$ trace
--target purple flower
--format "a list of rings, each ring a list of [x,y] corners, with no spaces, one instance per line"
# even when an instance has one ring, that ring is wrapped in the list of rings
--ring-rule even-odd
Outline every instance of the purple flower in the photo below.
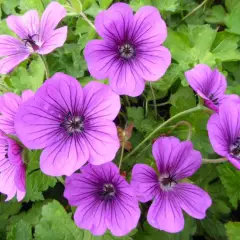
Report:
[[[222,156],[226,157],[236,168],[240,170],[240,97],[236,98],[227,101],[219,107],[219,112],[212,115],[208,122],[207,126],[209,138],[215,152]]]
[[[205,217],[207,208],[209,208],[211,204],[211,199],[207,193],[200,188],[192,184],[185,182],[181,182],[182,179],[189,177],[200,167],[202,158],[200,152],[194,150],[191,142],[189,141],[180,142],[176,137],[161,137],[153,144],[153,155],[156,160],[156,163],[159,174],[156,173],[154,169],[144,164],[136,164],[133,169],[131,183],[135,190],[138,197],[141,202],[146,202],[153,199],[153,202],[149,209],[147,217],[149,224],[158,229],[173,233],[181,231],[184,227],[184,219],[182,211],[183,210],[191,216],[198,219],[202,219]]]
[[[40,158],[40,166],[42,171],[46,174],[54,176],[66,175],[70,175],[81,167],[88,161],[93,164],[98,165],[113,160],[119,147],[119,143],[116,126],[113,122],[120,109],[120,97],[115,93],[106,85],[96,82],[90,82],[82,89],[78,81],[72,77],[61,73],[56,73],[52,78],[48,79],[29,101],[21,105],[15,119],[15,124],[17,135],[27,148],[32,149],[44,149]]]
[[[122,176],[119,175],[119,170],[114,163],[106,163],[99,166],[94,166],[89,164],[81,168],[81,174],[74,174],[66,179],[64,197],[68,199],[70,205],[78,207],[74,216],[74,220],[78,227],[89,230],[95,235],[102,235],[108,228],[114,236],[122,236],[127,234],[136,227],[140,216],[140,211],[137,200],[132,188]]]
[[[14,125],[15,116],[21,104],[31,98],[34,94],[34,92],[30,90],[24,90],[21,97],[13,93],[6,93],[1,96],[0,97],[0,114],[1,112],[0,119],[0,129],[6,133],[7,134],[8,134],[16,135],[16,133]]]
[[[0,57],[4,57],[0,61],[0,74],[6,74],[13,70],[16,66],[29,57],[33,52],[43,55],[47,54],[51,52],[55,49],[62,46],[66,40],[67,34],[67,26],[55,29],[62,18],[66,17],[66,11],[63,6],[56,2],[51,2],[47,7],[42,16],[41,21],[40,20],[37,10],[31,10],[22,16],[16,16],[12,15],[7,18],[7,23],[9,28],[19,36],[20,40],[7,35],[0,35]]]
[[[11,200],[17,194],[17,200],[20,201],[23,199],[26,193],[25,180],[26,179],[25,172],[25,168],[24,163],[21,156],[22,152],[22,148],[13,140],[9,138],[2,132],[0,132],[0,188],[0,192],[7,195],[6,201]]]
[[[189,84],[199,96],[203,98],[205,102],[205,105],[211,109],[217,112],[219,107],[227,96],[225,93],[227,86],[227,82],[225,76],[218,71],[218,69],[211,70],[211,68],[207,65],[203,64],[199,64],[194,67],[194,68],[190,70],[185,72],[185,75]]]
[[[143,92],[146,80],[151,81],[155,81],[162,77],[171,63],[171,56],[169,50],[161,45],[165,40],[167,36],[167,29],[165,24],[156,8],[150,6],[142,7],[134,16],[132,10],[127,3],[115,3],[108,10],[100,12],[95,19],[95,24],[96,30],[103,40],[93,40],[88,43],[85,49],[84,54],[90,72],[92,76],[99,80],[109,78],[111,88],[119,94],[123,94],[131,96],[138,96]]]

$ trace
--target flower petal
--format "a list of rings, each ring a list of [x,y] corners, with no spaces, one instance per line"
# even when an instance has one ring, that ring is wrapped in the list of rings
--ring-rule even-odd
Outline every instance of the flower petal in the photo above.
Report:
[[[112,46],[112,45],[107,42],[103,40],[92,40],[87,43],[87,44],[84,50],[84,56],[88,66],[88,69],[91,75],[95,78],[99,80],[102,80],[108,78],[110,70],[114,62],[118,60],[118,55],[116,51]]]
[[[182,211],[180,206],[177,200],[172,191],[168,191],[170,192],[161,192],[154,200],[152,204],[149,209],[147,217],[149,224],[156,228],[167,232],[174,233],[181,231],[184,227],[184,220]]]
[[[159,189],[158,178],[157,174],[156,173],[152,168],[147,165],[143,164],[135,164],[133,168],[132,173],[132,177],[131,184],[135,191],[138,199],[142,202],[147,202],[153,199],[156,195]]]
[[[102,120],[100,119],[110,120],[114,120],[117,116],[120,110],[121,106],[120,102],[120,98],[117,94],[113,92],[109,86],[98,82],[90,82],[84,87],[83,91],[84,97],[83,114],[85,118],[89,120],[91,119],[95,119]]]
[[[37,11],[35,10],[30,10],[22,16],[16,16],[12,15],[8,17],[6,21],[7,21],[8,27],[14,32],[22,39],[26,39],[30,37],[37,36],[39,32],[39,16]]]
[[[145,6],[141,8],[140,8],[134,16],[134,27],[132,33],[132,37],[133,41],[136,45],[138,44],[146,46],[149,44],[152,46],[156,47],[163,43],[165,40],[167,36],[167,29],[166,25],[164,21],[161,17],[157,8],[150,6]]]
[[[21,165],[17,167],[14,181],[15,181],[16,186],[18,190],[19,191],[24,193],[25,192],[26,194],[26,173],[25,168],[23,163],[23,161]]]
[[[86,163],[89,157],[89,152],[85,143],[83,139],[79,138],[70,137],[66,136],[67,137],[63,138],[55,143],[52,143],[51,146],[46,147],[43,151],[40,158],[40,167],[43,172],[48,175],[53,176],[58,176],[65,175],[69,176],[77,170]]]
[[[206,210],[211,206],[212,202],[211,198],[210,197],[207,192],[206,192],[197,186],[187,183],[180,183],[176,185],[175,185],[173,191],[179,204],[184,211],[191,216],[198,219],[202,219],[205,218],[206,214]]]
[[[24,145],[31,149],[40,149],[59,141],[65,138],[65,133],[60,125],[69,112],[74,113],[79,109],[81,109],[83,95],[81,86],[76,79],[62,73],[56,73],[52,78],[48,79],[36,93],[34,98],[32,98],[27,102],[21,105],[15,119],[15,126],[17,134]]]
[[[22,92],[22,96],[21,97],[23,102],[24,100],[24,102],[28,100],[32,97],[33,97],[35,93],[31,90],[25,90]]]
[[[110,83],[110,87],[117,93],[120,95],[128,95],[132,97],[135,97],[141,95],[144,90],[145,86],[145,82],[141,76],[140,75],[138,69],[138,67],[135,62],[131,61],[132,62],[128,62],[116,61],[112,67],[111,70],[109,79]]]
[[[179,180],[190,176],[200,167],[202,160],[201,153],[193,149],[193,145],[190,141],[186,141],[179,143],[177,138],[171,137],[170,138],[166,137],[161,137],[153,144],[153,154],[156,160],[159,172],[162,173],[169,173],[172,177],[173,175],[175,180]]]
[[[107,226],[113,235],[118,236],[123,236],[127,234],[137,227],[138,222],[141,214],[137,199],[136,198],[133,190],[125,180],[121,180],[120,179],[121,183],[119,187],[121,191],[121,192],[117,197],[107,209],[106,216],[106,218]]]
[[[56,48],[61,47],[62,47],[66,40],[67,36],[67,26],[65,26],[60,28],[59,28],[49,33],[48,38],[45,37],[44,43],[42,45],[37,52],[44,55],[49,53],[56,49]]]
[[[138,53],[137,58],[135,59],[139,69],[139,74],[146,80],[151,81],[155,81],[162,77],[171,63],[171,55],[170,51],[166,48],[162,46],[156,46],[154,47],[150,44],[148,45],[141,46],[137,49]]]
[[[46,41],[50,38],[48,37],[53,35],[53,33],[52,33],[57,26],[60,21],[66,16],[66,11],[64,7],[60,4],[57,2],[51,2],[47,7],[44,12],[42,16],[40,26],[39,41],[41,41],[43,43],[48,42]]]
[[[95,24],[96,30],[101,37],[110,42],[121,43],[121,42],[131,30],[133,21],[133,12],[129,5],[124,3],[115,3],[107,10],[101,12],[96,16],[95,20]]]
[[[115,125],[112,121],[102,120],[100,121],[96,119],[95,120],[91,120],[87,121],[84,126],[84,139],[88,147],[90,155],[89,162],[95,165],[99,165],[113,160],[115,157],[118,150],[120,146],[119,140],[117,134],[117,129]]]

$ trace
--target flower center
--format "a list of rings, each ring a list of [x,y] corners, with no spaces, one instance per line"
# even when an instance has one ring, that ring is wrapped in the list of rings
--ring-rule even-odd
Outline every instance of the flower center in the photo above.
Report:
[[[5,154],[5,158],[8,158],[8,145],[5,145],[5,149],[4,149],[6,153]]]
[[[214,94],[210,94],[209,99],[215,104],[213,105],[218,105],[218,98],[216,98],[215,99]]]
[[[25,46],[28,45],[30,45],[34,51],[37,51],[39,48],[39,46],[37,45],[35,40],[33,38],[38,34],[35,34],[31,36],[28,34],[28,37],[25,39],[21,39],[25,42]]]
[[[83,131],[84,129],[84,125],[83,118],[79,116],[75,116],[70,113],[68,113],[64,120],[60,125],[62,127],[71,135],[75,133],[79,133]]]
[[[172,177],[168,174],[162,174],[159,178],[160,187],[164,190],[167,191],[171,190],[177,183],[174,179],[173,177]]]
[[[113,184],[104,184],[103,186],[103,190],[101,195],[104,200],[108,200],[111,199],[115,196],[115,192],[116,192],[114,187]]]
[[[238,137],[234,143],[230,146],[230,151],[231,155],[233,155],[235,157],[240,159],[240,137]]]
[[[125,59],[130,59],[134,57],[135,57],[136,53],[135,48],[131,45],[127,43],[119,47],[119,52],[121,57]]]

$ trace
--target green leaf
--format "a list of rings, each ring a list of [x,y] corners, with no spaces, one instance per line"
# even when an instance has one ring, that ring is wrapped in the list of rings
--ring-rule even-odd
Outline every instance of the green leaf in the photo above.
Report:
[[[235,9],[239,2],[239,0],[225,0],[225,5],[228,11],[229,12],[230,12]]]
[[[179,6],[180,2],[179,0],[160,0],[162,1],[156,0],[152,0],[153,5],[158,8],[161,12],[167,11],[171,12],[175,12]]]
[[[135,12],[139,10],[138,9],[146,5],[151,5],[151,3],[152,5],[151,0],[131,0],[130,3],[130,5]]]
[[[36,56],[30,63],[29,66],[25,66],[27,62],[24,62],[21,66],[17,66],[16,68],[10,76],[12,85],[17,89],[20,91],[22,91],[26,89],[30,89],[34,91],[38,89],[41,85],[43,83],[45,72],[44,66],[40,57]]]
[[[98,0],[99,4],[101,8],[102,9],[107,9],[109,7],[113,0]]]
[[[226,232],[227,230],[227,235],[229,240],[240,240],[240,222],[230,222],[226,224],[225,223]]]
[[[32,201],[43,200],[44,198],[42,194],[42,192],[47,190],[50,187],[54,187],[57,181],[56,178],[48,176],[42,173],[40,169],[39,170],[39,165],[40,151],[30,151],[29,154],[28,159],[29,157],[29,163],[27,169],[27,184],[26,182],[27,189],[27,193],[24,199],[24,201]]]
[[[240,8],[240,4],[238,4],[235,6],[234,7],[229,15],[227,15],[226,20],[226,24],[228,28],[228,31],[233,33],[238,34],[240,35],[240,31],[239,27],[240,21],[240,13],[239,15]]]
[[[54,200],[52,203],[49,203],[42,208],[42,217],[39,223],[36,225],[35,230],[35,239],[38,240],[69,240],[69,239],[73,240],[84,239],[84,231],[78,228],[75,224],[71,218],[60,203]]]
[[[32,240],[32,230],[31,225],[23,220],[18,221],[15,225],[11,225],[8,230],[7,235],[7,240]]]
[[[140,131],[141,131],[141,124],[144,118],[144,111],[142,107],[127,107],[127,115],[129,120],[134,122],[134,126]]]
[[[213,6],[211,10],[208,11],[206,15],[207,15],[205,19],[208,23],[217,24],[225,24],[225,16],[226,14],[223,6],[221,5],[217,5]]]
[[[3,0],[2,2],[2,6],[1,6],[3,11],[7,14],[9,15],[12,14],[16,14],[16,10],[19,4],[19,0],[13,0],[9,1],[7,0]]]
[[[240,190],[239,192],[240,186],[240,172],[234,167],[229,163],[225,163],[224,165],[219,165],[217,168],[221,181],[224,186],[229,198],[230,202],[234,208],[237,208],[238,204],[238,202],[240,199]]]
[[[24,13],[29,10],[34,9],[38,11],[40,13],[42,13],[45,9],[47,5],[52,1],[50,0],[20,0],[20,8],[22,13]]]

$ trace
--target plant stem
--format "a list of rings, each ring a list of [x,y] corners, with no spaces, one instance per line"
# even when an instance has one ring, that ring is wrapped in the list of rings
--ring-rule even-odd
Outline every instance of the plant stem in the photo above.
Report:
[[[160,103],[156,104],[157,107],[162,106],[164,106],[170,104],[169,102],[163,102],[165,103]],[[148,105],[153,106],[155,104],[150,104]]]
[[[64,181],[63,177],[56,177],[56,179],[64,185]]]
[[[181,22],[183,21],[195,12],[205,4],[208,0],[204,0],[202,3],[195,8],[182,19]]]
[[[50,75],[48,65],[45,58],[43,57],[45,56],[39,55],[44,65],[45,71],[46,79],[50,78]]]
[[[218,159],[202,159],[202,163],[204,164],[213,163],[214,164],[226,162],[229,161],[225,158],[220,158]]]
[[[149,140],[160,130],[168,124],[174,120],[185,115],[202,110],[206,109],[205,108],[204,106],[199,105],[195,107],[179,113],[175,115],[160,125],[156,128],[140,143],[128,154],[125,156],[124,160],[128,159],[131,156],[140,148]]]
[[[122,145],[121,150],[121,154],[119,164],[119,169],[120,171],[123,159],[124,152],[125,142],[125,133],[123,137],[124,139],[124,140],[121,145]]]
[[[124,98],[129,108],[130,106],[131,108],[131,105],[129,99],[127,95],[125,95]]]
[[[94,25],[87,17],[83,12],[80,12],[80,16],[91,26],[95,31],[96,29]]]
[[[188,128],[188,133],[187,140],[190,140],[192,136],[192,126],[189,122],[185,121],[181,121],[179,122],[175,125],[173,127],[167,134],[168,135],[176,128],[179,126],[184,125],[186,125]]]
[[[154,108],[155,116],[156,121],[158,116],[156,101],[156,98],[153,87],[151,81],[150,84],[150,88],[152,93],[153,99]]]

